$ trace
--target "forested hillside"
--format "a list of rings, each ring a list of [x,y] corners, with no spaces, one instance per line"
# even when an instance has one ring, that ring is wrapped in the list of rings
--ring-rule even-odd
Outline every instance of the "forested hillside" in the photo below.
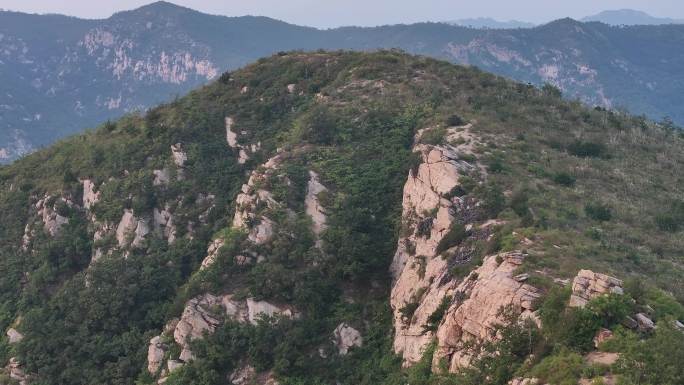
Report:
[[[217,77],[214,82],[144,114],[132,114],[66,139],[0,169],[0,329],[7,333],[0,341],[1,383],[50,384],[483,384],[574,384],[578,383],[677,384],[683,381],[684,209],[684,136],[670,126],[565,99],[555,86],[536,88],[470,68],[394,51],[362,52],[281,53]]]

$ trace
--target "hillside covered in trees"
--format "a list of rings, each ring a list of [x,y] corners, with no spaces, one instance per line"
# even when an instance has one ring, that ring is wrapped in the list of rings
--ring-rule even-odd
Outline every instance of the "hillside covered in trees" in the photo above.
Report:
[[[394,51],[366,52],[284,52],[219,76],[214,82],[144,114],[131,114],[55,144],[0,169],[0,339],[1,383],[48,384],[456,384],[601,384],[678,384],[683,382],[684,222],[684,138],[679,130],[643,118],[565,100],[555,86],[537,88],[466,67]]]

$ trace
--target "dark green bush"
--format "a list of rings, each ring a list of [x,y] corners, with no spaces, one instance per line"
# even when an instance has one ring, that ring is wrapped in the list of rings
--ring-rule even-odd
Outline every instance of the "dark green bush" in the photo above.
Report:
[[[577,140],[569,145],[567,148],[569,153],[575,156],[580,157],[607,157],[607,150],[604,144],[592,142],[588,142]]]
[[[609,206],[599,203],[589,203],[585,205],[584,211],[586,215],[590,218],[597,221],[610,221],[612,218],[612,210]]]
[[[570,174],[566,172],[558,172],[553,175],[553,181],[558,184],[567,187],[571,187],[575,184],[576,180],[576,178]]]
[[[466,230],[464,225],[458,222],[454,222],[447,233],[443,237],[438,244],[435,251],[436,255],[438,255],[451,248],[459,245],[467,238],[468,234]]]

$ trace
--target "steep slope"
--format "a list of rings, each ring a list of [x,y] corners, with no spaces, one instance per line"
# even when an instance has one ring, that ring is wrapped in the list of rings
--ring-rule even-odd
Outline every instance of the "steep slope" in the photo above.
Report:
[[[602,376],[635,381],[646,375],[653,384],[676,383],[681,376],[679,347],[684,336],[677,328],[684,317],[681,257],[683,205],[682,134],[646,120],[562,100],[554,87],[539,89],[463,67],[392,51],[372,53],[283,53],[223,75],[209,85],[142,115],[132,115],[63,141],[0,169],[0,325],[5,333],[0,346],[6,376],[26,384],[323,384],[470,384],[542,381],[557,383]],[[589,360],[620,357],[617,368],[593,367],[583,359]],[[573,368],[560,374],[548,369],[562,361]]]
[[[105,20],[84,20],[62,16],[0,12],[0,79],[4,91],[0,96],[0,159],[10,160],[66,136],[131,111],[142,110],[171,99],[213,79],[224,70],[237,68],[261,57],[286,50],[401,48],[409,52],[474,66],[521,81],[541,85],[548,82],[560,87],[568,98],[579,98],[589,104],[617,108],[626,107],[636,114],[644,113],[654,120],[669,116],[678,124],[684,123],[684,116],[679,103],[683,82],[681,45],[684,38],[684,26],[657,26],[612,27],[598,23],[582,23],[567,19],[534,28],[503,30],[481,30],[445,24],[426,23],[368,28],[343,28],[324,30],[296,26],[263,17],[223,17],[204,14],[164,2],[157,2],[135,10],[118,13]]]

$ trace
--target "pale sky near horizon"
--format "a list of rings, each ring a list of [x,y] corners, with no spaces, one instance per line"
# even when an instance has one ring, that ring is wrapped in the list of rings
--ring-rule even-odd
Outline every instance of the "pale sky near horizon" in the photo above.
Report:
[[[348,25],[369,26],[426,21],[440,21],[479,17],[489,17],[501,20],[517,20],[540,23],[564,17],[580,18],[606,10],[629,8],[643,11],[658,17],[684,18],[684,0],[678,0],[479,0],[280,0],[174,0],[170,2],[208,13],[229,16],[256,15],[267,16],[296,24],[324,28]],[[150,0],[0,0],[0,9],[34,13],[57,13],[86,18],[105,18],[118,11],[132,9],[153,2]]]

